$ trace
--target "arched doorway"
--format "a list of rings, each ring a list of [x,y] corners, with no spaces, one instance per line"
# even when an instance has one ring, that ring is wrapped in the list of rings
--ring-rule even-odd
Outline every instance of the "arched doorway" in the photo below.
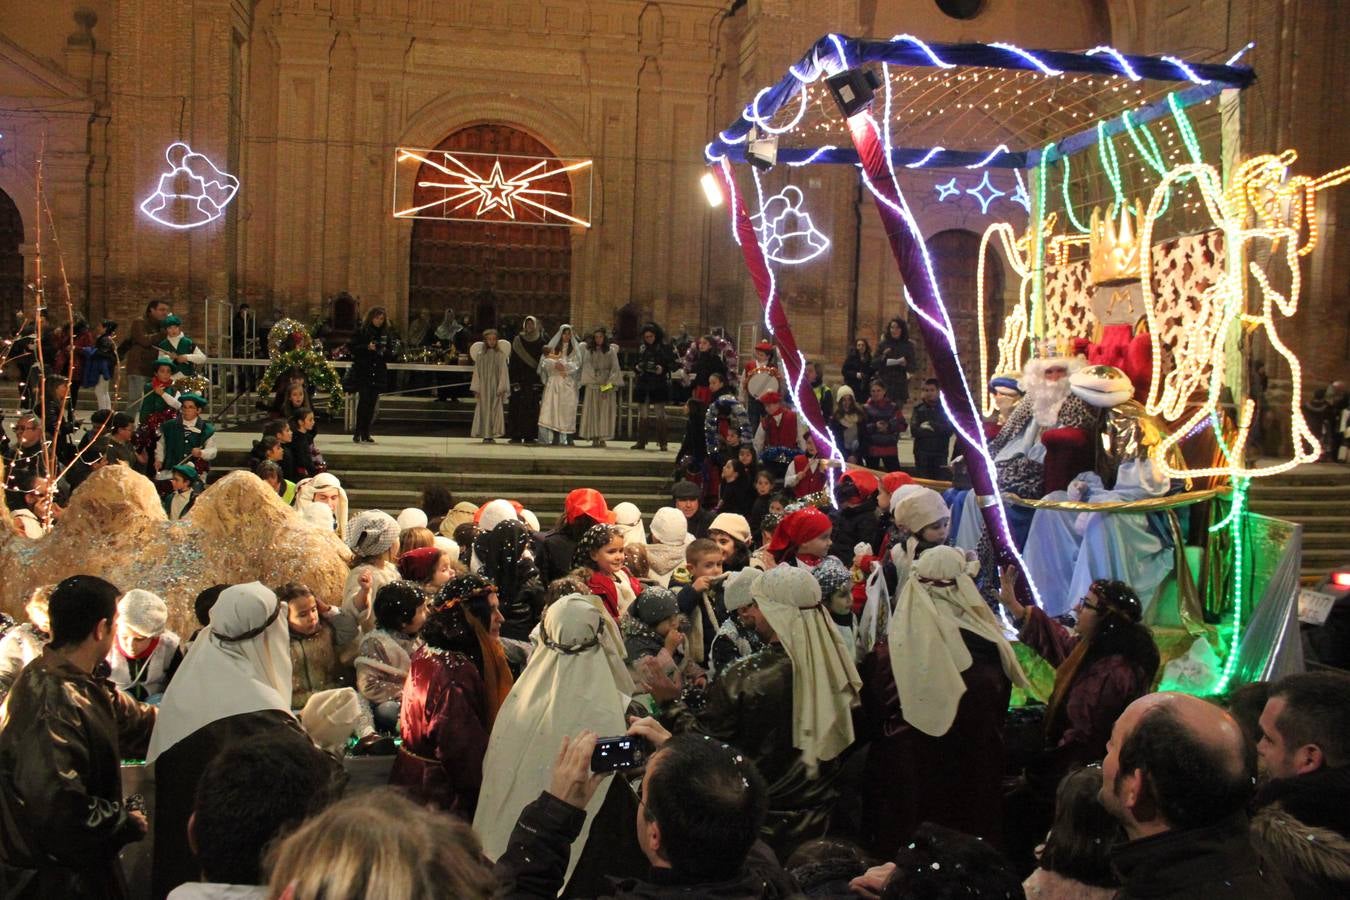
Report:
[[[24,272],[24,260],[19,248],[23,241],[23,224],[17,207],[11,198],[0,189],[0,329],[6,334],[13,333],[16,313],[22,309]]]
[[[981,236],[965,229],[950,229],[935,234],[926,241],[939,288],[957,339],[957,348],[967,379],[978,394],[982,387],[973,384],[979,377],[979,355],[977,313],[977,283]],[[1000,332],[1003,315],[1004,272],[1002,263],[991,243],[985,269],[985,328],[992,341]]]
[[[475,333],[484,327],[513,325],[526,315],[536,315],[547,330],[567,321],[570,309],[571,237],[570,228],[517,223],[500,209],[491,209],[475,221],[414,220],[410,253],[409,318],[418,310],[427,309],[433,322],[439,322],[447,309],[453,309],[459,318],[470,318]],[[534,137],[502,123],[474,125],[454,132],[437,146],[437,150],[553,158],[553,152]],[[551,198],[551,206],[570,212],[570,184],[565,174],[538,185],[565,195]],[[487,178],[492,173],[493,157],[461,156],[462,163]],[[416,182],[437,180],[435,171],[423,163]],[[413,205],[426,202],[418,193],[423,188],[414,188]]]

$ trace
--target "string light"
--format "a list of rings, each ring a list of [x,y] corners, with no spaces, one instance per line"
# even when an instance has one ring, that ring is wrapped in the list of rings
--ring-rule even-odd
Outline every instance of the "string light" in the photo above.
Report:
[[[1211,166],[1193,163],[1173,168],[1154,191],[1141,229],[1140,242],[1144,248],[1150,247],[1154,217],[1168,186],[1186,176],[1193,178],[1208,213],[1225,238],[1225,267],[1223,277],[1201,294],[1200,308],[1172,350],[1175,368],[1164,377],[1161,372],[1162,350],[1152,282],[1152,254],[1141,253],[1141,287],[1154,358],[1147,410],[1172,422],[1192,408],[1191,416],[1156,445],[1151,456],[1168,477],[1187,478],[1228,475],[1233,479],[1274,475],[1320,457],[1320,447],[1301,414],[1301,363],[1279,336],[1274,315],[1292,316],[1297,310],[1301,281],[1296,232],[1288,226],[1243,228],[1244,210],[1235,208],[1223,191],[1220,174]],[[1247,466],[1238,445],[1224,466],[1177,469],[1168,462],[1166,454],[1219,409],[1224,389],[1224,349],[1231,329],[1243,326],[1265,329],[1271,348],[1288,362],[1291,374],[1290,427],[1292,458],[1271,465]],[[1272,288],[1263,268],[1253,261],[1243,270],[1252,241],[1268,240],[1273,248],[1282,243],[1284,262],[1291,278],[1287,297]],[[1261,290],[1260,313],[1247,314],[1246,277],[1249,273]],[[1206,399],[1196,407],[1191,400],[1202,384],[1206,384]],[[1242,196],[1243,186],[1235,183],[1230,188],[1231,195]],[[1249,423],[1251,409],[1243,407],[1244,426]]]
[[[780,134],[790,131],[796,127],[804,116],[808,107],[808,99],[807,92],[804,87],[798,91],[800,102],[798,110],[792,120],[782,127],[774,127],[770,125],[767,119],[759,113],[759,100],[772,89],[768,86],[756,94],[751,104],[747,106],[743,113],[744,117],[754,122],[759,129],[769,134]]]
[[[802,208],[804,197],[801,190],[794,185],[786,185],[781,192],[765,202],[761,196],[760,211],[751,218],[760,237],[760,244],[766,258],[786,265],[799,265],[810,261],[826,251],[830,246],[830,241],[812,222],[811,218]],[[793,248],[799,248],[794,254]]]
[[[906,164],[906,168],[920,168],[924,166],[935,156],[939,153],[944,151],[945,147],[937,146],[929,150],[924,157],[917,161],[912,163]]]
[[[791,167],[799,167],[809,165],[816,161],[822,155],[836,149],[835,145],[828,144],[818,148],[812,152],[812,154],[803,160],[797,161],[790,161],[785,164]]]
[[[1106,53],[1113,57],[1124,74],[1132,81],[1139,82],[1141,78],[1121,53],[1113,47],[1104,46],[1098,46],[1086,51],[1086,55],[1091,56],[1101,53]]]
[[[1097,147],[1103,170],[1112,186],[1114,194],[1114,202],[1113,207],[1118,208],[1124,203],[1124,196],[1122,178],[1118,161],[1111,138],[1106,129],[1105,123],[1099,120],[1096,127],[1098,136]]]
[[[892,43],[904,41],[918,47],[929,59],[933,65],[943,69],[955,68],[955,64],[944,61],[939,57],[926,42],[910,34],[897,34],[890,39]]]
[[[1044,75],[1051,76],[1063,76],[1063,71],[1051,67],[1029,52],[1012,44],[1001,42],[993,42],[987,45],[998,48],[1012,53],[1029,62]]]
[[[1016,181],[1016,188],[1011,197],[1011,201],[1021,205],[1026,212],[1030,213],[1030,198],[1020,169],[1013,169]]]
[[[955,176],[947,182],[939,184],[935,186],[939,196],[938,197],[939,201],[944,201],[952,196],[961,194],[960,188],[957,186]]]
[[[1212,82],[1208,79],[1204,79],[1194,72],[1187,63],[1173,56],[1162,56],[1161,59],[1171,64],[1179,70],[1187,80],[1199,85],[1207,85]]]
[[[1071,167],[1069,155],[1061,157],[1062,169],[1061,183],[1065,209],[1070,223],[1077,231],[1084,234],[1089,232],[1089,228],[1085,226],[1076,218],[1070,198],[1069,191],[1069,184]]]
[[[1029,257],[1024,255],[1029,239],[1020,241],[1009,222],[991,223],[982,236],[977,265],[977,341],[980,353],[980,384],[987,386],[991,377],[988,361],[988,341],[985,322],[986,318],[985,274],[989,245],[995,236],[1000,240],[1004,257],[1019,280],[1018,299],[1012,311],[1005,317],[1003,330],[998,342],[998,371],[1020,370],[1023,347],[1028,337],[1027,320],[1027,303],[1032,271]],[[987,391],[982,395],[981,412],[987,416],[993,412],[995,406]]]
[[[986,166],[999,156],[1009,152],[1009,147],[1005,144],[1000,144],[984,158],[980,161],[964,167],[970,169],[982,168]]]

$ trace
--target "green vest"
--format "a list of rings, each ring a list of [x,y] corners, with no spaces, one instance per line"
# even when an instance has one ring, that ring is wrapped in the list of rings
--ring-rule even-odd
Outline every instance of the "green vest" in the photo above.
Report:
[[[156,345],[164,356],[175,353],[182,355],[190,354],[195,351],[196,345],[192,340],[184,335],[181,339],[178,347],[174,348],[167,337]],[[189,362],[180,363],[171,361],[171,370],[173,374],[185,374],[189,376],[195,375],[195,365]]]
[[[161,439],[164,443],[164,467],[169,468],[185,460],[191,450],[203,447],[214,432],[213,425],[198,417],[198,432],[191,432],[183,424],[181,418],[165,422],[161,429]]]

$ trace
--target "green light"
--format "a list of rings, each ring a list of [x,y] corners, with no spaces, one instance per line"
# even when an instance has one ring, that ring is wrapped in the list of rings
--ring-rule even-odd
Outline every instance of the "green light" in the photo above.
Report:
[[[1130,137],[1141,157],[1159,176],[1165,176],[1167,171],[1163,161],[1162,153],[1146,124],[1134,125],[1130,118],[1130,110],[1122,112],[1122,120]],[[1161,218],[1166,212],[1170,205],[1171,185],[1169,184],[1162,204],[1157,215],[1154,220]],[[1135,129],[1141,130],[1148,145],[1141,142]]]
[[[1232,506],[1230,513],[1232,541],[1233,577],[1233,619],[1228,651],[1220,678],[1214,692],[1220,694],[1226,690],[1232,678],[1237,661],[1242,628],[1242,609],[1245,592],[1243,560],[1246,553],[1243,544],[1243,527],[1250,477],[1235,478]]]
[[[1044,328],[1041,309],[1044,291],[1044,246],[1043,221],[1045,216],[1047,169],[1049,154],[1055,144],[1048,144],[1041,153],[1038,168],[1036,204],[1031,213],[1029,236],[1031,240],[1032,266],[1034,277],[1032,288],[1032,305],[1029,332],[1036,337],[1044,337]]]
[[[1076,217],[1069,195],[1070,165],[1070,157],[1066,154],[1062,160],[1063,165],[1062,174],[1062,191],[1065,209],[1069,220],[1073,227],[1080,233],[1089,233],[1089,228],[1084,226]]]
[[[1097,125],[1098,139],[1098,150],[1104,172],[1111,184],[1114,192],[1114,205],[1116,209],[1120,208],[1124,200],[1123,184],[1118,159],[1111,138],[1107,132],[1103,121],[1098,121]]]
[[[1200,147],[1192,126],[1183,109],[1176,99],[1176,94],[1168,94],[1167,100],[1181,136],[1193,161],[1197,164],[1202,163]]]

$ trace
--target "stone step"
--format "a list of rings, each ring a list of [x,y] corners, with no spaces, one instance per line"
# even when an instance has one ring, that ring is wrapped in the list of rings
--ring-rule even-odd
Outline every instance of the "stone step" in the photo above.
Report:
[[[1303,538],[1303,546],[1305,554],[1309,551],[1315,549],[1333,550],[1342,553],[1350,560],[1350,532],[1341,529],[1333,530],[1312,529],[1308,527],[1306,521],[1302,521],[1305,527]]]
[[[1264,514],[1299,521],[1305,516],[1314,516],[1318,517],[1333,516],[1350,510],[1350,499],[1327,498],[1329,499],[1300,499],[1280,500],[1268,499],[1252,500],[1250,505],[1253,511]]]
[[[425,475],[432,473],[452,474],[499,475],[509,474],[573,478],[580,477],[626,477],[669,478],[674,464],[674,452],[649,451],[640,455],[630,452],[620,455],[607,453],[606,449],[578,448],[539,448],[525,456],[518,454],[494,453],[494,445],[482,445],[482,452],[471,457],[439,455],[430,447],[425,452],[397,454],[378,452],[379,444],[367,450],[353,448],[349,441],[345,447],[321,436],[318,442],[331,470],[341,477],[348,471],[385,473],[391,477],[408,474]],[[222,449],[217,458],[217,467],[237,468],[247,465],[248,451]]]
[[[1262,485],[1258,483],[1250,487],[1248,495],[1252,501],[1270,499],[1325,499],[1334,498],[1350,502],[1350,483],[1340,484],[1288,484]]]

